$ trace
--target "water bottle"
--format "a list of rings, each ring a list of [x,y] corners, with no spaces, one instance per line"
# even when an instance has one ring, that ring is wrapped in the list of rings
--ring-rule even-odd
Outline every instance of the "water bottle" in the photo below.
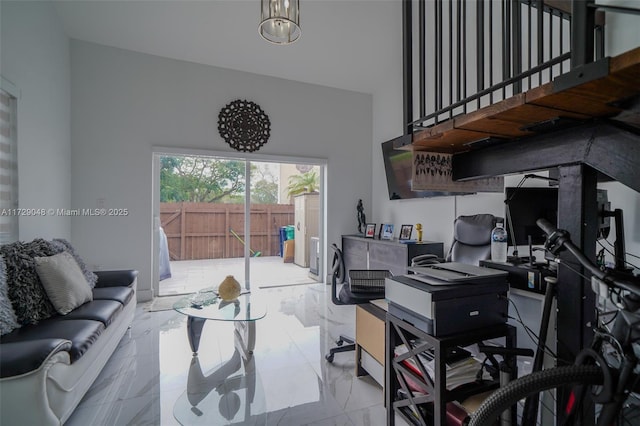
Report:
[[[492,230],[491,235],[491,260],[498,262],[507,262],[507,232],[503,227],[503,223],[496,223],[496,227]]]

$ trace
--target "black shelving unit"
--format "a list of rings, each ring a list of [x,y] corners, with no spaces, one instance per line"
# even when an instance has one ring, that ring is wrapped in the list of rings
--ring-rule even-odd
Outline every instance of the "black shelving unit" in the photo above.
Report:
[[[463,347],[493,339],[505,338],[505,348],[516,348],[516,328],[506,324],[474,330],[469,332],[441,337],[432,336],[387,312],[386,325],[385,401],[387,409],[387,426],[395,426],[395,413],[399,413],[408,423],[422,426],[445,425],[447,401],[463,400],[472,395],[496,388],[498,383],[486,382],[460,386],[453,390],[446,390],[446,368],[444,355],[448,349],[459,346]],[[433,350],[435,378],[429,375],[418,357],[418,353]],[[424,395],[416,395],[409,387],[405,378],[409,378],[424,391]],[[411,357],[422,374],[419,375],[404,365],[403,361]],[[395,347],[403,342],[410,351],[395,358],[394,353]],[[415,339],[419,339],[423,342],[413,348],[409,342]],[[515,360],[510,368],[515,371]]]

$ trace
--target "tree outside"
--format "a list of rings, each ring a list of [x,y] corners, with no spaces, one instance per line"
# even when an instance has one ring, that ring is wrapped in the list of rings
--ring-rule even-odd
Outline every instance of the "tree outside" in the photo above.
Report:
[[[315,192],[319,189],[319,178],[318,174],[316,170],[312,169],[312,170],[297,175],[293,175],[289,177],[289,184],[287,188],[288,193],[289,197],[301,194]]]
[[[238,160],[230,160],[207,157],[175,156],[162,156],[161,160],[160,181],[160,202],[205,202],[228,203],[244,203],[244,198],[246,181],[245,176],[245,162]],[[251,168],[252,179],[251,196],[252,203],[261,204],[276,204],[278,200],[278,185],[279,177],[273,170],[274,165],[266,163],[252,163]]]

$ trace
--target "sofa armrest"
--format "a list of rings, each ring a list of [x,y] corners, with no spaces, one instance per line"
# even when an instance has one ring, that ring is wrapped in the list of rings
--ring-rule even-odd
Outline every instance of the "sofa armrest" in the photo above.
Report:
[[[136,279],[138,274],[138,270],[114,270],[110,271],[93,271],[98,277],[96,284],[96,288],[107,287],[123,286],[128,287],[132,286]]]
[[[49,358],[56,353],[70,350],[72,346],[71,341],[65,339],[51,338],[25,341],[4,343],[0,343],[0,378],[12,377],[27,373],[36,370]]]

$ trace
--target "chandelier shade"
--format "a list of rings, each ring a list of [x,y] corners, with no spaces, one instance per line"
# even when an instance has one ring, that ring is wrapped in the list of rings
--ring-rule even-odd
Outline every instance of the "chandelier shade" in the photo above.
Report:
[[[261,21],[258,30],[261,36],[266,40],[275,44],[289,44],[294,42],[299,38],[301,34],[299,10],[299,0],[261,0]]]

